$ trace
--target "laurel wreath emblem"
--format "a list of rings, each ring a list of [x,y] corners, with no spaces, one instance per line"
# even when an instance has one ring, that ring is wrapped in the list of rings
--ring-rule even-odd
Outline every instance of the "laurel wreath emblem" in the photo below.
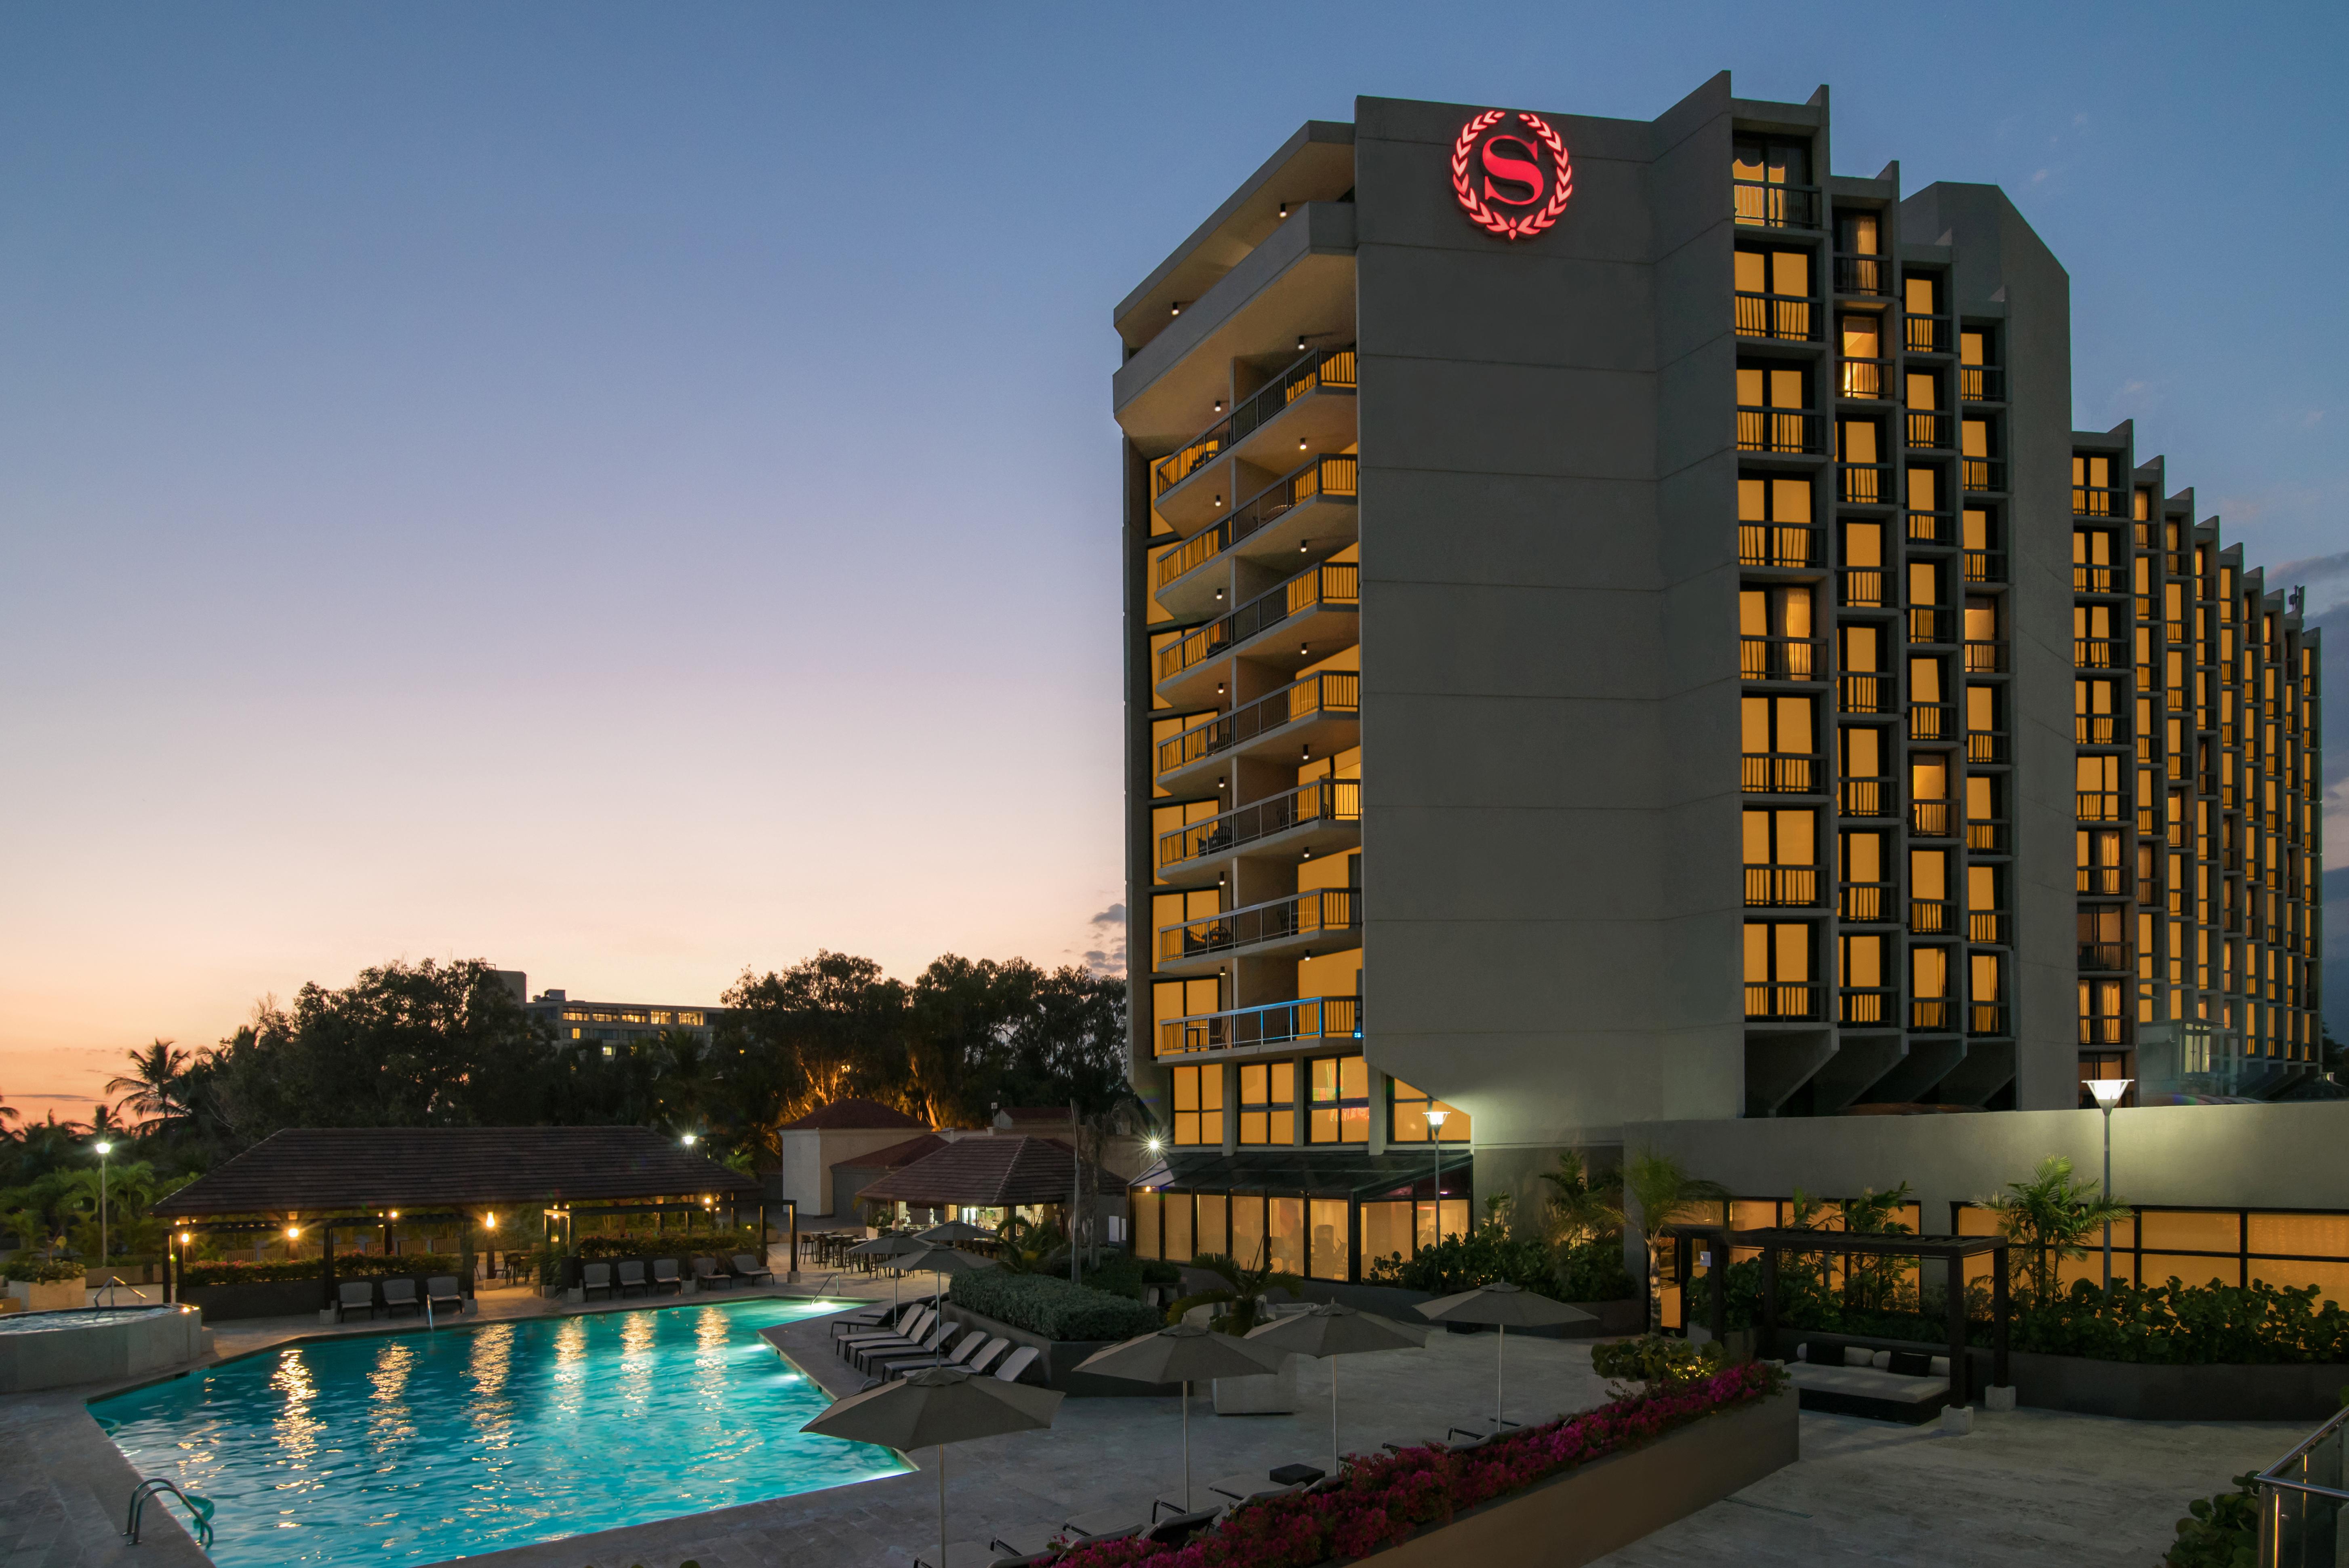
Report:
[[[1455,197],[1471,220],[1492,233],[1511,241],[1532,238],[1552,226],[1564,211],[1572,193],[1572,168],[1568,150],[1560,136],[1547,121],[1533,113],[1520,113],[1517,118],[1551,152],[1557,165],[1550,196],[1539,211],[1516,219],[1495,211],[1476,194],[1467,175],[1470,152],[1483,134],[1505,117],[1506,110],[1488,110],[1472,119],[1463,129],[1452,152],[1451,168]]]

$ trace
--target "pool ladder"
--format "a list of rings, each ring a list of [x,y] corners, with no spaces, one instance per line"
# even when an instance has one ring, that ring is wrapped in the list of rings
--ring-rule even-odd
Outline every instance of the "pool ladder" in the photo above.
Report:
[[[179,1499],[190,1511],[193,1523],[193,1532],[199,1546],[208,1551],[212,1542],[213,1533],[211,1522],[216,1506],[212,1500],[184,1491],[173,1481],[166,1478],[150,1477],[141,1480],[133,1491],[129,1503],[124,1536],[130,1545],[140,1544],[145,1503],[152,1496],[166,1492]]]

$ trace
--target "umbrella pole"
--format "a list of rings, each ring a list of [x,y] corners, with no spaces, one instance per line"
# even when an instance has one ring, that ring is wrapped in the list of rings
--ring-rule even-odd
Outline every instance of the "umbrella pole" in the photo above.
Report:
[[[1496,1432],[1504,1422],[1505,1415],[1505,1386],[1503,1371],[1503,1362],[1506,1346],[1506,1324],[1496,1326],[1499,1333],[1496,1341]]]
[[[1332,1458],[1331,1475],[1338,1474],[1340,1468],[1338,1372],[1338,1357],[1329,1357],[1331,1370],[1331,1427]]]
[[[938,1447],[939,1539],[939,1568],[946,1568],[947,1551],[946,1446],[942,1442]]]
[[[1191,1511],[1190,1462],[1188,1446],[1188,1419],[1191,1398],[1191,1382],[1186,1379],[1183,1384],[1184,1510],[1186,1513]]]

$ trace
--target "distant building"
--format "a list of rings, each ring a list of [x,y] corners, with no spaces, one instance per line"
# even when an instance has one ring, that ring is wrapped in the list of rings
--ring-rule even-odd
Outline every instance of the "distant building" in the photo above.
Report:
[[[708,1006],[572,1000],[563,989],[548,989],[535,997],[529,996],[525,971],[495,971],[496,975],[514,993],[528,1016],[548,1026],[556,1041],[601,1045],[605,1055],[641,1044],[647,1037],[670,1030],[683,1030],[707,1044],[727,1009]]]
[[[835,1211],[835,1169],[854,1165],[861,1174],[859,1185],[895,1167],[872,1162],[864,1157],[931,1130],[926,1122],[902,1110],[865,1099],[845,1099],[817,1109],[781,1127],[778,1135],[781,1171],[771,1181],[771,1195],[796,1202],[802,1216],[832,1215]],[[843,1199],[856,1190],[854,1185],[838,1195]]]

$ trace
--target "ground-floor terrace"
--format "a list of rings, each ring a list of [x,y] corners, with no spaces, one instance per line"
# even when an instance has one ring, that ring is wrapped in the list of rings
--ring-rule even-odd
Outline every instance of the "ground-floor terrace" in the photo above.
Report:
[[[2270,1463],[2305,1434],[2291,1425],[2137,1423],[2026,1409],[1979,1416],[1968,1436],[1807,1412],[1801,1417],[1801,1461],[1606,1560],[1619,1564],[1924,1563],[2015,1567],[2142,1564],[2158,1558],[2188,1499],[2224,1489],[2228,1477]],[[746,1568],[800,1563],[843,1568],[901,1568],[936,1545],[936,1451],[916,1450],[908,1474],[471,1557],[478,1568],[577,1568],[582,1562]],[[957,1539],[1023,1539],[1091,1510],[1147,1507],[1180,1488],[1180,1415],[1174,1398],[1070,1398],[1050,1429],[960,1444],[949,1454],[948,1497]],[[144,1545],[129,1548],[118,1533],[133,1472],[84,1408],[107,1388],[92,1386],[0,1400],[0,1568],[202,1568],[205,1559],[174,1524],[150,1524]],[[1488,1336],[1436,1334],[1424,1348],[1348,1358],[1340,1368],[1345,1448],[1424,1439],[1454,1419],[1486,1410],[1493,1395],[1493,1341]],[[1192,1408],[1193,1470],[1198,1480],[1296,1461],[1327,1463],[1329,1366],[1306,1363],[1297,1414],[1216,1418],[1203,1389]],[[1508,1357],[1510,1415],[1530,1418],[1588,1407],[1606,1398],[1587,1343],[1510,1337]],[[218,1351],[235,1356],[321,1335],[426,1332],[404,1324],[323,1328],[309,1316],[222,1326]],[[796,1363],[834,1397],[856,1386],[821,1316],[792,1325],[781,1337]],[[647,1310],[642,1302],[580,1308],[522,1291],[488,1291],[479,1300],[481,1319]]]

